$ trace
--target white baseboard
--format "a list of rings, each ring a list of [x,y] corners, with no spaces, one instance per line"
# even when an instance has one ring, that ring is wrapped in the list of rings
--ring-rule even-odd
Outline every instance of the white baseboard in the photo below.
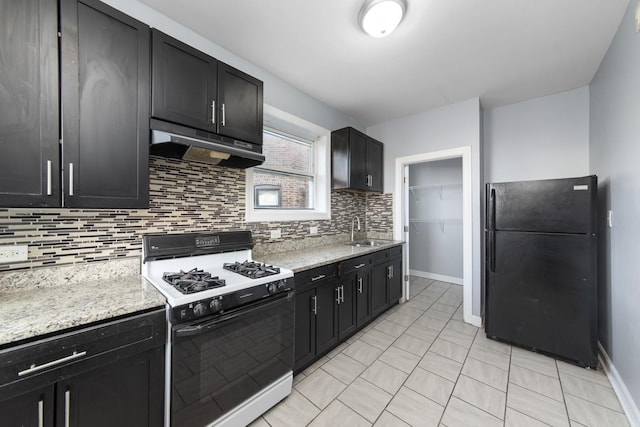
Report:
[[[449,276],[432,273],[409,269],[409,274],[419,277],[424,278],[441,281],[455,284],[459,285],[463,285],[463,279],[458,277]]]
[[[464,319],[465,323],[468,323],[479,328],[483,327],[482,326],[482,319],[480,316],[472,315],[468,318],[466,318]]]
[[[600,361],[609,380],[615,392],[626,415],[631,427],[640,427],[640,411],[636,403],[633,399],[623,380],[620,376],[612,361],[599,341],[598,344]]]

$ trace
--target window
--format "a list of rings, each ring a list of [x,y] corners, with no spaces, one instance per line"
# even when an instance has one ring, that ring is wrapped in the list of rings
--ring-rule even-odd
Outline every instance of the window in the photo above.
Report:
[[[263,153],[266,159],[264,163],[247,171],[246,195],[247,203],[247,221],[270,221],[324,219],[330,219],[329,200],[329,151],[329,132],[314,125],[275,109],[265,107],[265,118],[263,138]]]

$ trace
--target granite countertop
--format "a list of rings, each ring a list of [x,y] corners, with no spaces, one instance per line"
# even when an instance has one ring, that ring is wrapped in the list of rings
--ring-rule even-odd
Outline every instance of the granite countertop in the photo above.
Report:
[[[121,277],[97,280],[89,280],[72,284],[63,284],[42,288],[37,288],[0,292],[0,322],[3,326],[0,331],[0,346],[19,341],[87,324],[137,312],[156,307],[163,307],[166,302],[163,296],[139,274]]]
[[[406,243],[402,241],[394,241],[388,240],[383,245],[374,247],[368,246],[364,247],[356,247],[345,244],[336,244],[309,248],[284,252],[259,255],[254,256],[255,260],[292,270],[294,273],[325,265],[366,254],[375,252]]]

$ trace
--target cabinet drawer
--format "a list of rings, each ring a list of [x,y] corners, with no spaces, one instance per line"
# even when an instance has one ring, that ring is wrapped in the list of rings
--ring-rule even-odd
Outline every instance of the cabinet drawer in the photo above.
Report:
[[[373,253],[373,259],[376,264],[383,262],[396,257],[402,256],[402,246],[397,246],[384,250]]]
[[[338,269],[340,277],[357,270],[365,269],[371,265],[372,259],[372,255],[367,255],[356,258],[346,260],[340,263]]]
[[[34,342],[6,349],[0,352],[0,387],[24,379],[34,378],[44,374],[50,379],[58,379],[64,376],[73,374],[73,369],[83,369],[83,365],[105,354],[111,360],[151,348],[164,345],[166,338],[166,317],[164,309],[152,312],[139,315],[94,326],[78,331],[71,332]]]
[[[402,246],[398,246],[388,249],[390,259],[403,256],[402,255]]]
[[[294,278],[296,286],[296,290],[300,292],[335,278],[337,274],[337,263],[331,264],[296,273]]]

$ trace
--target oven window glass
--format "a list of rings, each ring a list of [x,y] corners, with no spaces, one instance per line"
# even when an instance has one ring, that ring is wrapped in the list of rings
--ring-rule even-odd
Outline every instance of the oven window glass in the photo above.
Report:
[[[171,404],[172,426],[200,426],[212,422],[292,370],[293,364],[293,299],[291,297],[277,302],[255,306],[249,310],[244,310],[237,315],[195,335],[179,336],[179,330],[186,325],[173,326],[172,347],[172,399]]]

